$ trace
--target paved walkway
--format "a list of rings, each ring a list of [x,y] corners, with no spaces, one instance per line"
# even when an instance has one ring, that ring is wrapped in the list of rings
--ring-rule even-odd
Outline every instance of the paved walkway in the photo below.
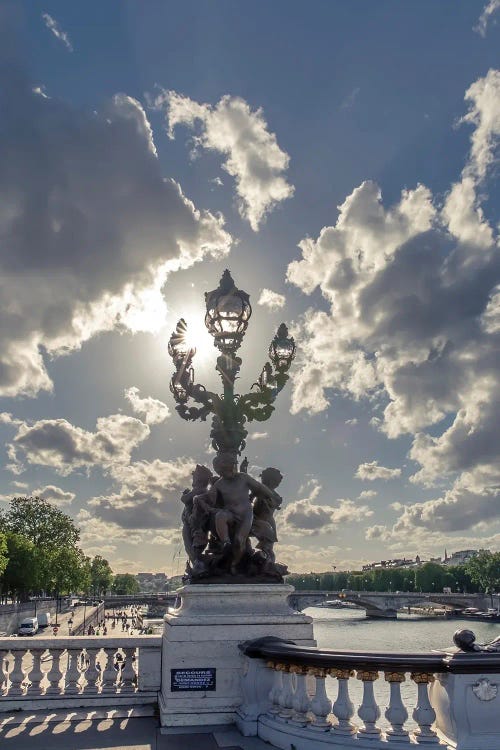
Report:
[[[177,734],[161,735],[158,719],[152,717],[126,718],[81,719],[76,721],[70,721],[71,713],[54,722],[54,715],[46,714],[45,721],[41,719],[40,714],[30,716],[27,712],[21,724],[18,717],[7,717],[0,720],[0,745],[7,750],[221,750],[269,750],[269,745],[256,738],[243,738],[236,729],[223,727],[211,733],[199,733],[196,728]]]

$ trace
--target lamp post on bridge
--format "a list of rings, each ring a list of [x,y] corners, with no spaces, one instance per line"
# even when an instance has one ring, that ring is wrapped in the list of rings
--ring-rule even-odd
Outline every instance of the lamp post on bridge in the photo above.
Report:
[[[213,464],[219,479],[213,476],[210,469],[198,465],[193,473],[193,487],[183,495],[183,539],[188,559],[187,576],[190,581],[210,578],[235,583],[238,576],[248,579],[258,576],[281,583],[288,568],[275,562],[273,547],[277,539],[273,514],[281,505],[282,498],[274,491],[282,479],[281,473],[272,466],[263,470],[260,482],[247,474],[248,460],[243,461],[238,472],[238,459],[245,447],[247,434],[246,423],[255,420],[261,422],[267,421],[274,410],[274,402],[289,379],[288,372],[295,355],[295,343],[284,323],[280,325],[268,348],[268,359],[248,394],[235,393],[235,383],[242,364],[237,352],[241,345],[252,313],[249,295],[236,287],[229,271],[225,270],[217,288],[205,294],[206,309],[205,324],[219,352],[215,368],[221,377],[222,393],[211,392],[195,381],[193,361],[197,349],[189,340],[188,327],[184,319],[180,319],[169,340],[168,350],[175,367],[170,383],[170,390],[176,402],[176,412],[186,421],[205,420],[211,415],[211,443],[217,454]],[[254,536],[258,542],[255,551],[250,544],[249,536]]]
[[[265,363],[257,382],[252,387],[252,392],[244,395],[235,394],[234,387],[242,362],[236,354],[243,340],[252,312],[248,293],[236,288],[230,272],[225,270],[218,288],[205,294],[206,304],[205,326],[214,339],[214,346],[221,352],[217,359],[216,369],[222,379],[223,393],[219,395],[194,382],[193,359],[197,350],[187,342],[187,325],[184,319],[180,319],[169,341],[168,350],[176,368],[170,383],[170,389],[177,404],[176,410],[183,419],[189,421],[204,420],[212,413],[211,443],[218,454],[231,453],[237,456],[244,450],[247,431],[244,424],[248,421],[267,421],[274,410],[273,403],[289,379],[287,374],[295,355],[295,343],[284,323],[280,325],[269,347],[269,362]],[[188,406],[189,399],[201,406]]]

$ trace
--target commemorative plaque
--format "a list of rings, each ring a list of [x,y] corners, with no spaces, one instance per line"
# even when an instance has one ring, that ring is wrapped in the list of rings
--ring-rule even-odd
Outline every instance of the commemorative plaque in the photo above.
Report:
[[[216,691],[216,668],[193,668],[179,669],[175,668],[171,670],[171,692],[186,691]]]

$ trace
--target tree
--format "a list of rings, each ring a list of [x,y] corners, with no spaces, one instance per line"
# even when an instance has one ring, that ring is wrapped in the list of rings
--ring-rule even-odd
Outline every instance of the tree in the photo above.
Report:
[[[51,548],[74,547],[79,540],[79,530],[70,517],[44,499],[37,497],[16,497],[12,499],[9,510],[0,512],[0,528],[5,531],[9,531],[22,535],[32,542],[36,547]]]
[[[112,591],[117,594],[127,595],[139,593],[140,587],[136,578],[131,574],[127,573],[125,574],[119,574],[115,575],[112,585]]]
[[[2,576],[8,563],[8,555],[7,538],[5,533],[0,532],[0,576]]]
[[[491,606],[493,606],[493,592],[500,590],[500,552],[494,553],[483,550],[476,556],[472,558],[467,562],[465,567],[472,581],[476,583],[485,593],[489,593],[491,598]]]
[[[428,562],[416,569],[415,576],[415,586],[418,591],[434,593],[432,592],[442,592],[443,588],[446,584],[446,568],[438,563]]]
[[[5,535],[8,559],[2,578],[2,593],[23,600],[27,600],[29,595],[39,589],[41,578],[41,554],[36,548],[32,541],[20,534],[9,532]]]
[[[108,561],[98,554],[93,559],[90,567],[91,587],[95,595],[105,594],[111,586],[113,579],[113,573]]]
[[[64,547],[55,551],[50,557],[50,570],[51,582],[50,589],[56,596],[78,591],[84,591],[88,586],[89,578],[87,561],[89,560],[79,548]]]
[[[16,497],[11,502],[10,506],[6,511],[0,512],[0,534],[5,536],[9,560],[5,568],[2,580],[2,591],[26,599],[30,593],[49,591],[57,594],[72,590],[84,581],[83,568],[84,555],[76,545],[79,539],[79,530],[70,517],[44,499],[37,497]]]

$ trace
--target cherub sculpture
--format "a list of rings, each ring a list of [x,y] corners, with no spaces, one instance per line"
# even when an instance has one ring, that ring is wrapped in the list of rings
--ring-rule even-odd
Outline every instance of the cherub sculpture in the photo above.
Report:
[[[281,497],[274,491],[282,479],[281,472],[270,467],[262,472],[262,483],[246,473],[248,462],[242,461],[242,471],[238,471],[236,456],[231,453],[219,453],[212,463],[219,478],[214,477],[207,467],[197,465],[193,473],[192,489],[185,491],[181,498],[185,507],[182,515],[184,544],[189,560],[186,571],[186,578],[191,581],[232,580],[237,576],[244,580],[259,576],[265,580],[282,581],[282,577],[286,572],[286,566],[276,564],[273,547],[277,539],[273,513],[281,504]],[[257,548],[253,550],[249,538],[252,534],[257,540]]]
[[[260,492],[255,492],[253,496],[253,510],[254,518],[250,534],[258,540],[257,548],[261,550],[267,561],[275,563],[274,545],[277,541],[276,523],[274,517],[274,512],[281,507],[282,498],[274,491],[278,487],[284,477],[279,470],[272,467],[268,467],[262,472],[261,477],[262,484],[274,492],[271,498]]]
[[[207,467],[197,464],[192,474],[192,486],[191,490],[186,489],[181,498],[184,505],[182,516],[182,533],[185,549],[192,567],[196,567],[200,565],[202,553],[207,544],[210,520],[210,515],[205,504],[208,499],[209,486],[213,480],[212,473]]]
[[[215,526],[216,532],[223,546],[223,552],[230,560],[230,569],[232,574],[236,574],[238,565],[248,548],[247,544],[254,520],[252,500],[252,496],[258,496],[279,505],[282,499],[271,489],[244,472],[238,472],[236,459],[233,454],[225,453],[219,455],[213,460],[213,465],[220,478],[213,483],[210,493],[215,501],[214,505],[218,508],[215,513]]]

